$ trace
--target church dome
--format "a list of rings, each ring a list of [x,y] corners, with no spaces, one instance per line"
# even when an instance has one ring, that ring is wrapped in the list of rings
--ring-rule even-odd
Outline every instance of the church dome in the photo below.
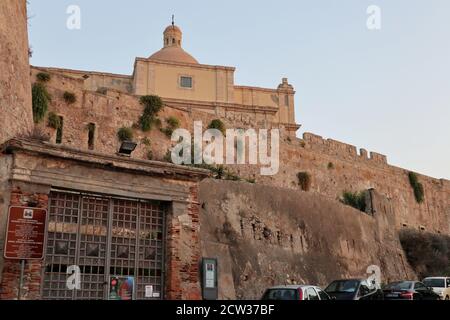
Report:
[[[199,62],[182,48],[182,32],[179,27],[172,23],[172,25],[168,26],[165,30],[163,39],[164,47],[159,51],[150,56],[149,59],[154,60],[170,62],[177,62],[195,64],[199,64]]]

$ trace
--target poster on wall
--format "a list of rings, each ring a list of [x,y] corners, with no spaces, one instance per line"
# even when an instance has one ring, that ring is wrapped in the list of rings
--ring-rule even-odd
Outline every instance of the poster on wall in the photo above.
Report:
[[[109,300],[134,300],[134,277],[125,277],[111,276],[110,278],[109,293]]]

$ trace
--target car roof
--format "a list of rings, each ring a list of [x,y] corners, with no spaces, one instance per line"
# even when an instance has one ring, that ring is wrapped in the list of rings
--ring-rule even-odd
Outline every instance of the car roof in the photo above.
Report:
[[[343,281],[358,281],[360,282],[365,281],[368,279],[354,278],[350,278],[348,279],[338,279],[331,282],[332,284],[332,282]]]
[[[450,279],[449,277],[427,277],[422,280],[425,280],[437,279],[441,280]]]
[[[297,289],[301,288],[310,287],[319,288],[318,286],[312,285],[277,285],[279,286],[275,286],[268,288],[269,290],[276,289]]]

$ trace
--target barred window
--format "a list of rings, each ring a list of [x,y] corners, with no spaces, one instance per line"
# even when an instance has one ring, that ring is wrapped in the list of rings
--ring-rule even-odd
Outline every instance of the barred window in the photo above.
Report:
[[[181,76],[180,79],[180,86],[183,88],[192,88],[193,86],[193,81],[192,77],[185,76]]]

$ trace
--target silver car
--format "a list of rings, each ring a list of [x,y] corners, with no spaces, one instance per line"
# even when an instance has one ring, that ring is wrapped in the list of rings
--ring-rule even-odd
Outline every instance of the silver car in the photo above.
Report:
[[[266,290],[261,300],[317,300],[330,300],[328,294],[319,287],[310,285],[284,285],[272,287]]]

